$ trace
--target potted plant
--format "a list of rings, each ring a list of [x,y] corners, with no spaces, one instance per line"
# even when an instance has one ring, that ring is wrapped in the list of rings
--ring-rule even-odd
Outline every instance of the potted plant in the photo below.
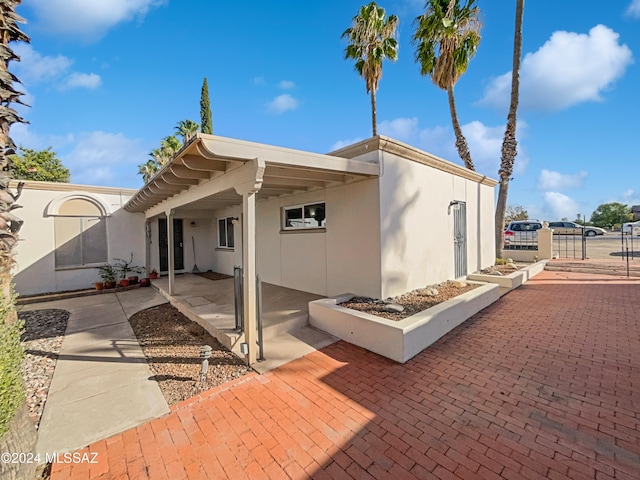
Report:
[[[104,288],[115,288],[116,282],[117,273],[113,265],[108,264],[98,267],[100,276],[102,280]]]
[[[94,282],[94,286],[96,290],[103,290],[104,288],[104,281]]]
[[[156,269],[154,268],[149,274],[149,279],[153,280],[158,278],[158,273]]]
[[[123,286],[127,286],[130,284],[134,284],[138,282],[138,277],[130,274],[140,274],[144,271],[144,267],[137,266],[133,265],[133,254],[132,252],[129,261],[122,259],[114,259],[116,263],[115,268],[119,275],[121,280],[120,285]],[[122,284],[126,282],[126,285]]]

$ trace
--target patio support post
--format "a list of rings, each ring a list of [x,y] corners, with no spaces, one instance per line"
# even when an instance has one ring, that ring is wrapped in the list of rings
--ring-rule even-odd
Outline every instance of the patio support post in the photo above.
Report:
[[[256,224],[256,220],[255,193],[243,193],[243,267],[244,279],[243,283],[244,289],[244,317],[245,321],[244,326],[245,340],[249,346],[249,363],[253,364],[256,360],[257,307],[255,282],[256,274],[256,248],[255,244]]]
[[[173,214],[173,210],[168,210],[170,211],[165,212],[167,219],[167,230],[168,262],[168,292],[170,296],[175,294],[175,268],[174,260],[175,256],[174,245],[174,231],[173,220],[174,216]]]
[[[236,192],[242,195],[243,201],[242,231],[243,243],[242,259],[243,273],[244,317],[244,331],[245,341],[248,345],[248,360],[249,364],[255,363],[257,355],[257,310],[256,287],[256,196],[261,186],[265,168],[265,160],[255,159],[253,163],[253,178],[234,187]]]

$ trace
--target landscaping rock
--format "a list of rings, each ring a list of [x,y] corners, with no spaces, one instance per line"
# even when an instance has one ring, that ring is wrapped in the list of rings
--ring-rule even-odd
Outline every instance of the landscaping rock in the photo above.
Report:
[[[511,262],[506,264],[506,267],[516,269],[518,269],[518,267],[515,263]]]
[[[467,286],[467,283],[462,281],[454,281],[453,284],[454,287],[459,288],[463,288]]]
[[[383,311],[391,313],[400,313],[404,311],[404,307],[400,305],[391,303],[390,304],[386,304],[382,309]]]
[[[437,296],[439,293],[437,289],[435,288],[425,288],[420,294],[420,295],[425,296]]]
[[[496,270],[494,270],[488,273],[489,275],[498,276],[503,276],[503,275],[500,271]]]

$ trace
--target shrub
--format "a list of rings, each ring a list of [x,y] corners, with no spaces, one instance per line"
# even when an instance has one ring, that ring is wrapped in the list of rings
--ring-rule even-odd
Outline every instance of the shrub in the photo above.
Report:
[[[6,433],[16,412],[23,402],[25,397],[21,371],[21,364],[24,352],[20,339],[23,323],[15,317],[14,300],[12,295],[8,300],[0,291],[0,437]]]

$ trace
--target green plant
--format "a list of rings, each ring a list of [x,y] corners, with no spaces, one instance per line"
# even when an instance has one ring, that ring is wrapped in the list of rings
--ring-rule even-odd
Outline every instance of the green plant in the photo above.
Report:
[[[23,326],[23,321],[12,319],[15,315],[14,310],[14,298],[13,293],[8,300],[0,291],[0,410],[0,437],[6,433],[16,412],[24,400],[24,390],[21,373],[21,363],[24,352],[20,339]]]
[[[506,265],[507,261],[507,259],[503,258],[496,258],[495,263],[495,265]]]
[[[100,276],[103,282],[116,282],[117,273],[116,268],[110,264],[106,264],[98,268]]]
[[[115,271],[119,273],[120,279],[127,279],[130,273],[142,274],[146,268],[140,266],[136,266],[132,265],[133,261],[133,253],[131,253],[130,260],[126,261],[123,259],[113,259],[116,263],[115,267]]]

